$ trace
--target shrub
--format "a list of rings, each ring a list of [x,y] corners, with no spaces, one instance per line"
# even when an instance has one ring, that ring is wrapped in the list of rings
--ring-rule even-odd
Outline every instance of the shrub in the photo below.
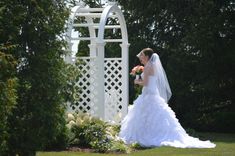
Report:
[[[112,140],[112,145],[110,151],[110,152],[121,153],[130,153],[132,149],[132,147],[130,147],[125,144],[124,143],[123,141],[119,140],[114,140],[113,142]]]
[[[67,119],[67,126],[70,130],[70,146],[76,146],[94,149],[97,152],[120,152],[125,153],[123,152],[128,152],[129,148],[129,147],[125,145],[122,141],[118,140],[117,136],[120,129],[120,126],[115,125],[111,125],[97,118],[91,116],[87,114],[68,114]]]
[[[75,115],[74,119],[71,114],[68,114],[68,127],[71,128],[72,135],[69,135],[73,137],[71,138],[70,139],[70,144],[82,147],[90,148],[94,149],[98,152],[104,152],[110,149],[110,143],[111,141],[106,134],[106,128],[108,127],[107,124],[99,119],[91,117],[90,115],[85,114]]]

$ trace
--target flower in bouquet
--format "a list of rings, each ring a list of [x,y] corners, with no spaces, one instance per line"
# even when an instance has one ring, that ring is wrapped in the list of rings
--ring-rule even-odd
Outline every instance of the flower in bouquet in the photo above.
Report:
[[[138,75],[142,75],[140,74],[144,71],[144,67],[140,65],[138,65],[134,67],[131,71],[130,75],[134,76]]]

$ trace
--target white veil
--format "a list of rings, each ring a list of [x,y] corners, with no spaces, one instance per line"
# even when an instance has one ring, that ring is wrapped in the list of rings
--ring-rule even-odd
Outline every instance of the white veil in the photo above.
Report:
[[[165,71],[162,66],[159,56],[155,53],[153,53],[150,59],[147,64],[148,67],[149,65],[153,67],[154,71],[154,77],[156,80],[157,84],[157,88],[161,97],[167,102],[168,102],[168,101],[171,97],[172,94],[167,77],[165,73]]]

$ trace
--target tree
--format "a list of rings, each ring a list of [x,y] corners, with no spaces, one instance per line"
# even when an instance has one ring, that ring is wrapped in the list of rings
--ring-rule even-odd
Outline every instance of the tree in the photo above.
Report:
[[[7,121],[8,118],[11,114],[14,107],[16,103],[17,93],[16,95],[17,79],[15,76],[15,70],[16,62],[14,58],[13,58],[11,54],[8,54],[12,47],[13,46],[5,45],[1,45],[0,48],[0,67],[1,71],[0,76],[0,122],[1,120],[0,127],[0,155],[6,155],[8,150],[7,141],[9,137],[9,127]]]
[[[64,116],[64,112],[65,108],[64,103],[65,96],[63,90],[66,84],[66,77],[63,73],[63,71],[66,66],[62,57],[66,53],[62,49],[65,45],[62,35],[64,31],[65,21],[67,20],[69,13],[64,0],[45,0],[41,1],[29,0],[24,1],[12,0],[13,1],[2,0],[0,3],[0,25],[1,23],[0,31],[1,35],[0,44],[4,44],[8,43],[15,46],[11,53],[13,58],[18,61],[17,68],[11,69],[18,79],[18,83],[17,94],[18,98],[12,113],[7,119],[9,127],[8,134],[10,134],[7,146],[8,146],[8,155],[15,155],[26,156],[35,155],[37,150],[42,150],[46,148],[52,148],[52,146],[63,147],[66,143],[66,130]],[[11,98],[14,104],[14,94]]]
[[[10,129],[8,121],[9,118],[12,114],[12,112],[16,104],[17,96],[17,84],[16,70],[17,60],[14,56],[14,50],[16,49],[17,45],[9,41],[9,38],[11,38],[14,36],[12,32],[15,32],[17,29],[17,27],[13,25],[9,25],[12,21],[8,19],[4,18],[5,11],[6,5],[2,0],[0,3],[0,37],[1,35],[0,42],[0,95],[0,122],[1,120],[0,127],[0,155],[7,155],[9,150],[8,145],[8,140],[10,136],[9,129]],[[9,27],[8,31],[4,28]]]

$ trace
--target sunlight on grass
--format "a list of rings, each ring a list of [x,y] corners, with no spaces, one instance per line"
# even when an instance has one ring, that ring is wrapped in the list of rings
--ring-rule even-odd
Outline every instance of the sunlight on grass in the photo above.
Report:
[[[120,156],[171,156],[234,156],[235,150],[235,134],[228,134],[208,133],[199,133],[199,137],[204,140],[207,139],[211,140],[213,142],[217,144],[216,148],[212,149],[198,149],[192,148],[186,149],[167,147],[162,147],[149,149],[141,150],[136,151],[129,154],[117,154]],[[38,151],[37,156],[111,156],[116,154],[106,154],[92,153],[72,152],[39,152]]]

